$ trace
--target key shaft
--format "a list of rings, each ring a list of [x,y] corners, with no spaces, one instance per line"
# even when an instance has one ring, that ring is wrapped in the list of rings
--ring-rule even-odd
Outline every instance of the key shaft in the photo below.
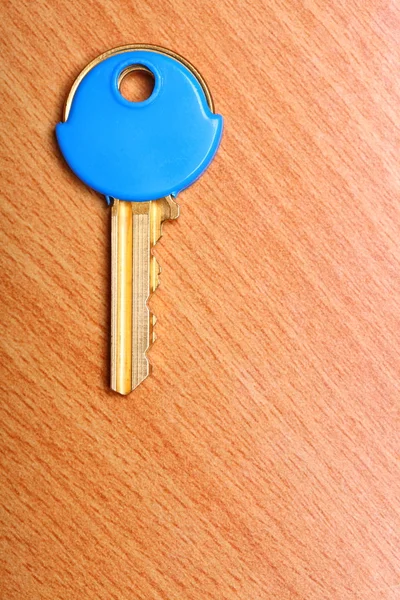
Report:
[[[155,338],[153,330],[156,318],[151,313],[147,304],[150,294],[154,292],[158,286],[160,269],[156,259],[151,253],[151,249],[162,235],[162,225],[165,220],[178,218],[179,214],[179,207],[171,197],[148,202],[128,202],[114,199],[111,214],[111,237],[112,243],[111,280],[111,389],[124,395],[131,392],[149,375],[150,369],[147,352]]]

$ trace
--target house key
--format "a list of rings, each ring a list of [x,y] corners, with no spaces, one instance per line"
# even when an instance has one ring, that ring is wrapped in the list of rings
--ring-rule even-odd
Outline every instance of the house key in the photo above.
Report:
[[[127,395],[149,375],[150,367],[146,352],[155,338],[153,330],[155,318],[147,308],[148,299],[158,286],[160,269],[151,249],[161,236],[163,221],[179,217],[179,208],[175,201],[177,194],[195,181],[210,164],[219,146],[223,127],[223,117],[214,113],[213,102],[207,85],[195,68],[182,57],[161,47],[146,45],[130,45],[111,50],[99,56],[84,69],[74,83],[67,99],[63,121],[56,126],[57,140],[67,163],[77,176],[89,186],[104,195],[111,208],[111,389]],[[132,102],[124,98],[119,89],[124,76],[136,68],[150,72],[154,78],[154,89],[149,98],[140,102]]]

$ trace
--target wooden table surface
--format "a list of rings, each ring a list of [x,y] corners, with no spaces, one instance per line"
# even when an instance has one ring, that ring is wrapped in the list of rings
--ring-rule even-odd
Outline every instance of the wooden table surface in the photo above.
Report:
[[[400,598],[400,505],[399,436],[400,364],[400,113],[400,3],[395,0],[256,0],[252,2],[167,0],[146,1],[10,0],[2,3],[0,28],[2,49],[1,132],[2,199],[1,388],[0,596],[2,600],[132,600],[323,600],[394,600]],[[163,269],[161,286],[149,303],[158,318],[157,341],[150,353],[154,374],[128,398],[108,391],[110,213],[103,199],[77,180],[61,158],[53,135],[70,85],[87,62],[111,47],[139,41],[171,47],[194,63],[210,84],[217,110],[225,117],[225,133],[218,156],[206,174],[180,196],[181,218],[167,226],[156,253]]]

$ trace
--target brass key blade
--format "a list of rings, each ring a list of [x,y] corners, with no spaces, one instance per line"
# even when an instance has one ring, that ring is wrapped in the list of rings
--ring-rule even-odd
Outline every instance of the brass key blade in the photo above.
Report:
[[[112,209],[112,223],[111,227],[112,245],[112,305],[111,328],[111,388],[122,394],[127,394],[143,381],[149,375],[149,366],[146,354],[149,344],[149,311],[147,304],[150,291],[150,203],[127,202],[115,200]]]
[[[147,305],[148,298],[158,285],[159,267],[155,257],[151,256],[151,247],[155,245],[161,235],[162,224],[165,220],[177,218],[179,214],[179,206],[169,197],[151,202],[130,202],[115,200],[112,207],[111,235],[112,239],[112,254],[111,267],[112,271],[111,360],[111,389],[122,394],[128,394],[134,389],[149,375],[150,367],[146,353],[154,338],[153,327],[156,319],[150,312]]]

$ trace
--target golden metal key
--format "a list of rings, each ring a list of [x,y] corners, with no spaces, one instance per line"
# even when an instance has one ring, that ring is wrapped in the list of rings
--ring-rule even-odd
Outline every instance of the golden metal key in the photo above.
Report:
[[[148,376],[150,368],[146,352],[154,339],[155,316],[150,313],[147,303],[150,295],[158,287],[160,268],[151,250],[161,236],[163,221],[178,218],[179,210],[174,197],[196,180],[210,164],[217,150],[222,134],[222,116],[214,114],[210,91],[196,69],[186,60],[173,52],[156,46],[132,45],[110,50],[90,63],[77,78],[67,99],[63,122],[56,126],[57,139],[66,160],[75,173],[91,187],[105,195],[111,207],[112,253],[111,389],[127,395]],[[120,83],[126,74],[137,69],[147,70],[154,78],[154,89],[149,98],[141,102],[130,102],[120,94]]]

